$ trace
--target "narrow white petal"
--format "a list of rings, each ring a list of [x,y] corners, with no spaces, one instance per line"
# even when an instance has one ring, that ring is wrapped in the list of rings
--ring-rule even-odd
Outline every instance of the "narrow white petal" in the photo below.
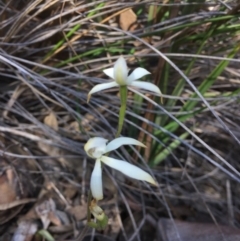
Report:
[[[114,65],[114,79],[120,86],[122,85],[126,85],[127,83],[128,74],[128,70],[127,65],[125,60],[121,55]]]
[[[108,143],[106,148],[106,152],[109,152],[114,150],[118,148],[123,145],[136,145],[144,147],[146,147],[143,143],[139,142],[139,141],[132,138],[126,137],[121,137],[117,138],[113,140]]]
[[[94,138],[90,138],[86,144],[84,145],[84,149],[87,154],[91,157],[95,159],[95,158],[99,158],[102,154],[106,153],[106,143],[108,140],[101,137],[92,137]]]
[[[157,93],[157,94],[161,95],[161,92],[159,88],[155,85],[151,83],[147,82],[138,81],[134,81],[129,85],[135,87],[136,87],[147,90],[153,92]]]
[[[123,161],[112,158],[106,156],[102,156],[101,159],[102,162],[111,167],[115,169],[132,178],[139,180],[146,181],[154,185],[158,185],[157,184],[151,176],[151,175],[139,168],[125,161]]]
[[[105,83],[99,84],[93,87],[89,93],[88,94],[87,102],[89,102],[91,95],[94,93],[107,89],[118,86],[119,85],[115,82],[108,82],[110,83]]]
[[[102,71],[106,74],[106,75],[112,79],[114,79],[114,68],[109,68]]]
[[[92,195],[96,200],[100,200],[103,199],[103,193],[102,178],[102,174],[101,163],[100,159],[97,159],[95,164],[94,169],[91,176],[90,184]]]
[[[151,74],[150,72],[143,68],[139,67],[137,68],[129,75],[127,81],[128,81],[128,85],[129,84],[134,81],[139,79],[146,75]]]

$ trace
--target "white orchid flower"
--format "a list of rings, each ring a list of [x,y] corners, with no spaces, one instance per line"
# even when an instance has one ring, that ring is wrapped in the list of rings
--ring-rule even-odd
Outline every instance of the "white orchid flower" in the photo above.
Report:
[[[93,87],[91,91],[88,94],[88,102],[92,94],[100,91],[114,87],[123,86],[135,87],[151,91],[161,95],[161,91],[160,90],[157,86],[153,84],[148,82],[138,81],[137,80],[148,74],[151,74],[145,69],[140,67],[136,68],[128,77],[128,73],[129,71],[125,60],[121,55],[118,60],[115,63],[113,68],[109,68],[102,71],[113,80],[115,80],[114,81],[107,83],[99,84]]]
[[[132,178],[139,180],[146,181],[154,185],[158,185],[148,173],[137,167],[125,161],[115,159],[103,154],[105,154],[118,148],[123,145],[137,145],[142,147],[146,147],[145,145],[138,141],[132,138],[126,137],[120,137],[115,139],[111,141],[107,144],[108,140],[100,137],[95,137],[89,139],[87,143],[85,144],[84,149],[86,151],[87,155],[96,160],[94,168],[91,176],[90,185],[91,190],[93,197],[97,200],[101,200],[103,197],[102,174],[101,162],[115,169]]]

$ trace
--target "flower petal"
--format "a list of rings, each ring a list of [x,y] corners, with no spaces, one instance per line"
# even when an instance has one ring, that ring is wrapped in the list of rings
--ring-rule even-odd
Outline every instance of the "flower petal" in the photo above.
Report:
[[[120,86],[125,85],[127,85],[128,71],[127,65],[125,60],[121,55],[114,65],[114,79]]]
[[[132,138],[126,137],[121,137],[117,138],[113,140],[108,143],[106,149],[106,153],[116,149],[123,145],[137,145],[142,147],[146,147],[143,143],[139,142],[139,141]]]
[[[90,99],[92,94],[100,91],[103,90],[118,86],[119,85],[115,82],[108,82],[110,83],[105,83],[99,84],[93,87],[89,93],[88,94],[87,102],[89,102]]]
[[[97,159],[95,164],[94,169],[91,176],[90,184],[92,195],[96,200],[100,200],[103,199],[103,195],[102,178],[102,174],[101,163],[100,159]]]
[[[135,87],[136,87],[147,90],[154,92],[160,95],[161,95],[161,92],[159,88],[155,85],[151,83],[147,82],[138,81],[134,81],[129,85]]]
[[[127,80],[128,84],[129,84],[134,81],[139,79],[148,74],[152,74],[150,72],[143,68],[139,67],[137,68],[128,76]]]
[[[89,156],[95,159],[100,157],[102,154],[106,153],[106,142],[108,142],[108,140],[101,137],[92,137],[94,138],[90,138],[86,144],[84,145],[84,149],[85,151],[88,155]]]
[[[149,174],[138,167],[131,164],[125,161],[123,161],[112,158],[106,156],[102,156],[101,159],[102,162],[111,167],[115,169],[132,178],[139,180],[146,181],[154,185],[158,185],[157,184],[150,174]]]
[[[112,68],[114,67],[110,68],[103,70],[103,71],[106,75],[112,79],[114,79],[114,68]]]

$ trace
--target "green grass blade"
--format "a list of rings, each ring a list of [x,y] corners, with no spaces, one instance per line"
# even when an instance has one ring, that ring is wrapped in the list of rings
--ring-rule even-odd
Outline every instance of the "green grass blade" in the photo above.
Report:
[[[159,154],[155,156],[152,163],[151,164],[152,166],[156,166],[162,162],[164,160],[165,160],[168,155],[172,153],[172,151],[179,147],[179,146],[181,143],[181,141],[182,140],[185,140],[189,135],[189,134],[190,133],[186,132],[184,133],[179,137],[181,140],[174,140],[168,147],[162,150]]]

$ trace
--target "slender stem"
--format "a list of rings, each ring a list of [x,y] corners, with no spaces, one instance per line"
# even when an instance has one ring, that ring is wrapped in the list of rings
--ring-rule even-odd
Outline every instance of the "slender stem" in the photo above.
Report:
[[[127,100],[127,86],[120,86],[120,96],[121,106],[119,112],[118,128],[117,132],[115,136],[116,138],[120,136],[122,129],[123,125],[126,112]]]

